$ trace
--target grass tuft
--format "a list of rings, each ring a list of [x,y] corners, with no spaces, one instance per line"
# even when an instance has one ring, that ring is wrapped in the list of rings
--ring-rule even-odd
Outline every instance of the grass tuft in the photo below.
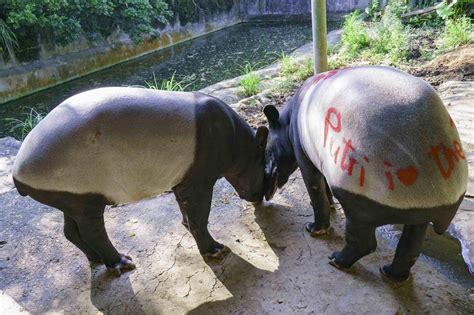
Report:
[[[380,63],[384,62],[392,64],[397,64],[406,59],[409,51],[409,40],[408,29],[403,25],[399,16],[400,8],[393,9],[391,5],[387,5],[381,18],[373,21],[370,25],[363,20],[362,14],[358,11],[352,13],[346,16],[343,26],[343,32],[338,50],[339,50],[338,58],[346,62],[357,58],[376,63]]]
[[[443,34],[442,35],[442,49],[453,49],[461,45],[466,44],[472,42],[473,38],[472,34],[474,30],[471,19],[467,16],[463,16],[455,20],[448,19],[446,22]]]
[[[184,91],[190,86],[194,83],[192,82],[187,82],[190,81],[186,78],[185,78],[181,80],[176,80],[175,74],[174,72],[170,79],[164,79],[160,81],[157,80],[155,75],[153,72],[153,82],[151,82],[145,81],[146,87],[150,89],[158,90],[171,91]]]
[[[30,108],[30,111],[27,113],[25,113],[25,119],[9,118],[4,119],[9,125],[11,134],[20,134],[20,140],[24,140],[27,135],[33,130],[35,126],[39,124],[42,119],[44,118],[45,114],[37,112],[34,108]]]
[[[241,79],[240,80],[239,84],[241,87],[245,96],[249,97],[255,95],[259,92],[259,87],[261,80],[260,76],[254,71],[252,65],[248,62],[244,65],[243,70],[243,75]]]
[[[346,16],[343,25],[343,33],[341,37],[341,43],[344,47],[347,54],[351,57],[356,57],[360,51],[369,46],[369,38],[366,25],[363,20],[363,16],[360,11],[356,11]]]

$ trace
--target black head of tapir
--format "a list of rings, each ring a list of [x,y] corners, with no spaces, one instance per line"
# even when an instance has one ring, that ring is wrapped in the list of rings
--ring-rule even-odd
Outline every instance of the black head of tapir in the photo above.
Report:
[[[260,126],[255,133],[255,141],[239,146],[239,150],[243,150],[248,154],[242,155],[245,159],[237,159],[237,164],[242,164],[241,166],[236,165],[240,171],[236,173],[230,172],[225,176],[238,193],[240,198],[253,203],[259,202],[263,199],[264,193],[264,186],[263,184],[265,176],[264,170],[265,160],[265,150],[267,143],[267,139],[269,132],[267,128],[263,126]]]
[[[264,193],[266,200],[270,200],[273,196],[276,190],[286,184],[290,175],[296,170],[298,166],[295,157],[289,138],[290,121],[285,112],[283,112],[281,118],[278,110],[273,105],[269,105],[264,108],[264,113],[268,120],[270,131],[268,136],[267,147],[265,153],[265,170]]]

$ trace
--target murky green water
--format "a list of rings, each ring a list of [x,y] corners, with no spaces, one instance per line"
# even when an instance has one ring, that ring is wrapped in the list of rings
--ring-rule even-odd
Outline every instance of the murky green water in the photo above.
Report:
[[[194,83],[186,89],[196,90],[223,80],[235,77],[242,73],[242,68],[245,62],[250,62],[256,67],[263,67],[276,61],[282,52],[288,53],[311,40],[311,26],[309,22],[303,23],[247,23],[228,28],[145,56],[83,77],[8,103],[0,105],[0,118],[14,117],[22,119],[31,107],[45,113],[51,110],[65,99],[82,91],[94,88],[109,86],[145,85],[145,81],[152,82],[154,74],[158,81],[170,78],[175,72],[175,77],[179,79],[187,77]],[[0,137],[10,134],[8,126],[4,121],[0,119]],[[330,24],[328,30],[334,29],[338,24]]]

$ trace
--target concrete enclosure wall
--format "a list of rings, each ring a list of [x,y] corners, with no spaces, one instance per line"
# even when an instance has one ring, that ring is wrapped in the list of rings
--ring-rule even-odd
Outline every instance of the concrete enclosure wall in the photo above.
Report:
[[[197,20],[193,22],[182,22],[178,13],[173,21],[163,27],[157,28],[158,38],[148,39],[138,44],[133,44],[128,35],[117,31],[112,34],[103,42],[93,43],[83,39],[65,47],[59,47],[46,43],[39,43],[40,52],[36,60],[21,63],[15,62],[6,63],[0,59],[0,104],[79,77],[187,40],[251,19],[279,19],[283,16],[291,18],[297,16],[310,16],[311,7],[310,0],[236,0],[233,4],[222,9],[200,14]],[[345,12],[360,8],[365,7],[368,0],[327,0],[328,13]]]
[[[270,15],[293,16],[309,16],[311,12],[311,0],[256,0],[258,1],[243,0],[240,4],[240,10],[245,14],[247,18],[267,16]],[[367,7],[369,0],[327,0],[327,9],[328,13],[337,13],[346,12]]]

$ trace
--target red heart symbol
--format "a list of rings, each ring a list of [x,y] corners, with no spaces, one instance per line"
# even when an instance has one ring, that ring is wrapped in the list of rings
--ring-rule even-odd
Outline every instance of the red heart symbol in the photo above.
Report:
[[[413,167],[409,167],[405,168],[401,168],[397,170],[397,176],[400,182],[401,182],[406,186],[410,186],[414,184],[417,178],[417,170]]]

